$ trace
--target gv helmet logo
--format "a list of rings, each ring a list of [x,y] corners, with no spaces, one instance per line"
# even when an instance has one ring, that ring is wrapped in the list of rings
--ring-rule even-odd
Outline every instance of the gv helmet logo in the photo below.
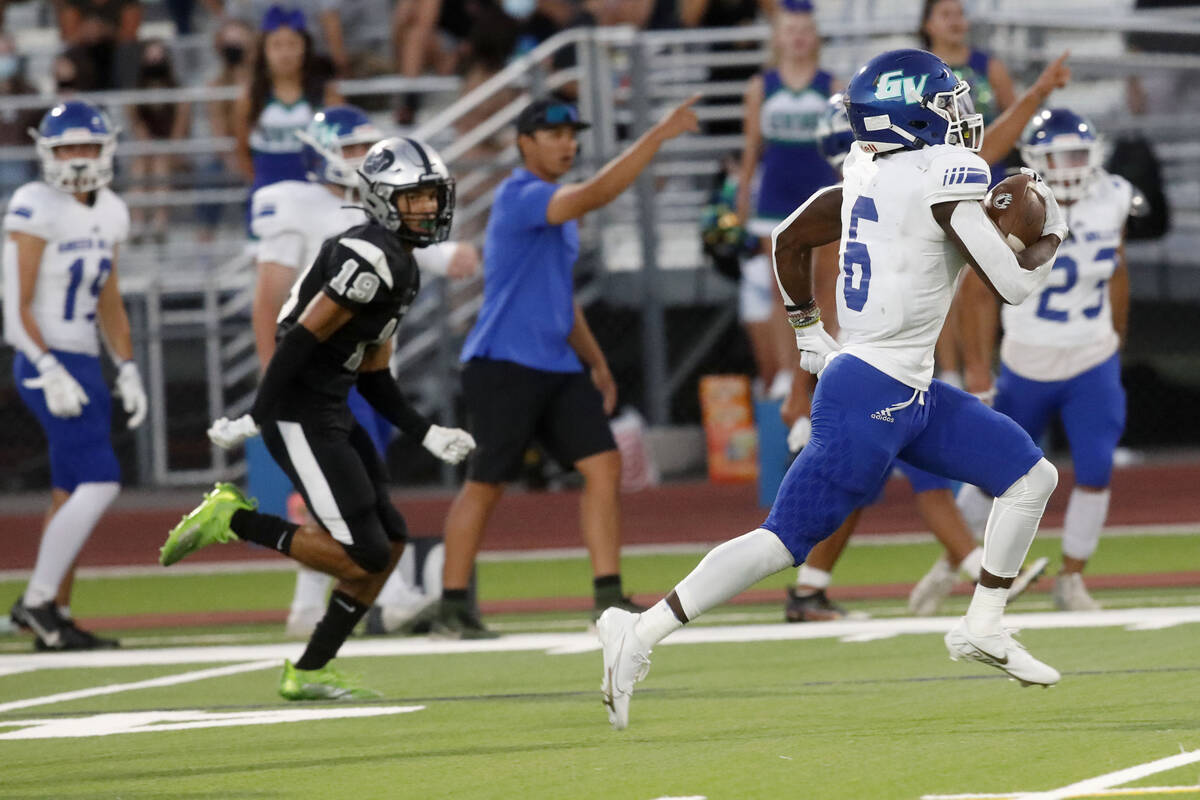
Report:
[[[879,100],[902,99],[907,104],[914,104],[920,102],[928,75],[922,75],[918,78],[904,76],[902,70],[895,70],[881,74],[876,87],[875,98]]]

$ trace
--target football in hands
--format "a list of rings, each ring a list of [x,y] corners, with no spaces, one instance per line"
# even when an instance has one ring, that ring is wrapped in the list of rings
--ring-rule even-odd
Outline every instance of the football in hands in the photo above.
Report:
[[[1005,179],[990,190],[983,201],[986,212],[1014,251],[1019,252],[1036,242],[1041,237],[1045,219],[1045,206],[1040,196],[1033,188],[1033,178],[1025,174],[1016,174]]]

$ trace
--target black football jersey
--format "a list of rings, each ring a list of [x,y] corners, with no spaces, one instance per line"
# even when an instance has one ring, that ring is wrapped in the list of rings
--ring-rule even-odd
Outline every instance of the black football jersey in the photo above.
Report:
[[[297,378],[306,395],[343,402],[357,377],[358,370],[368,347],[388,341],[418,293],[420,277],[417,264],[398,238],[376,223],[369,222],[349,229],[325,241],[314,261],[300,278],[296,301],[279,325],[276,334],[277,341],[294,326],[317,293],[321,292],[338,304],[354,312],[354,316],[328,339],[318,345]]]

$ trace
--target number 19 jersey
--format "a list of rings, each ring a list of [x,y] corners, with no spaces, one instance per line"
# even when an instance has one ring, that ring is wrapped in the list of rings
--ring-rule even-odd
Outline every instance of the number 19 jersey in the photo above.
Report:
[[[957,278],[966,261],[932,216],[933,204],[963,200],[980,201],[985,196],[990,178],[989,166],[976,154],[958,146],[940,145],[876,156],[866,153],[855,143],[845,163],[841,214],[840,273],[837,285],[838,318],[843,340],[842,349],[908,386],[926,391],[934,373],[934,348],[952,300]]]
[[[3,223],[5,338],[14,346],[24,338],[16,335],[12,326],[20,325],[19,305],[17,247],[9,238],[9,233],[23,233],[45,240],[45,245],[38,271],[32,306],[33,317],[46,344],[51,349],[95,356],[100,352],[95,320],[98,297],[111,271],[116,246],[128,237],[129,215],[125,203],[108,188],[97,189],[92,205],[81,203],[71,194],[56,189],[41,181],[34,181],[21,186],[10,199]]]
[[[1001,361],[1017,374],[1033,380],[1050,381],[1067,380],[1109,359],[1118,348],[1118,337],[1113,327],[1108,284],[1113,274],[1133,196],[1132,186],[1123,178],[1100,171],[1089,183],[1086,196],[1064,208],[1071,232],[1059,248],[1045,288],[1019,305],[1004,305],[1002,313],[1004,332],[1001,347]]]

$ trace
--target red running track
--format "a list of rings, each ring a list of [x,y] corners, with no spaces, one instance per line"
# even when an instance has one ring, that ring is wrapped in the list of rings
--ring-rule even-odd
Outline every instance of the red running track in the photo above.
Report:
[[[689,481],[622,496],[623,537],[626,544],[705,543],[719,542],[757,527],[766,515],[757,505],[753,485],[722,485]],[[1140,465],[1115,471],[1109,525],[1200,524],[1200,463]],[[491,550],[521,550],[580,546],[577,491],[538,493],[512,492],[500,503],[487,532],[483,548]],[[144,507],[132,507],[128,499],[107,514],[81,554],[81,566],[153,565],[166,533],[202,494],[198,491],[192,496],[171,493],[179,505],[147,502]],[[865,534],[883,534],[924,530],[905,480],[890,480],[882,500],[865,513],[859,531]],[[41,513],[6,513],[0,509],[4,546],[0,551],[0,569],[29,569],[33,566],[42,523]],[[415,534],[439,534],[452,496],[445,494],[396,493],[395,500]],[[265,557],[263,548],[239,544],[204,549],[190,558],[191,562],[233,561]],[[1062,469],[1059,486],[1049,504],[1044,524],[1059,528],[1072,482],[1070,469]]]

